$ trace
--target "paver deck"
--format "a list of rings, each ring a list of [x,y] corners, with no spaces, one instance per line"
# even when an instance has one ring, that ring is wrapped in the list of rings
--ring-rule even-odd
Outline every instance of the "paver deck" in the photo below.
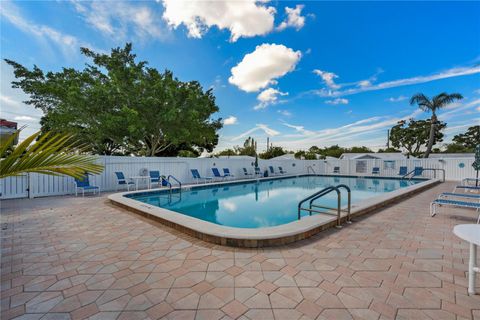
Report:
[[[455,224],[476,222],[475,210],[440,209],[440,214],[433,219],[428,216],[429,203],[438,193],[452,190],[453,183],[444,183],[404,201],[362,218],[340,230],[333,229],[321,233],[307,240],[283,247],[256,249],[241,249],[218,246],[200,241],[112,205],[103,197],[65,197],[1,201],[1,319],[162,319],[354,319],[480,319],[480,295],[468,296],[466,275],[469,245],[452,234]]]

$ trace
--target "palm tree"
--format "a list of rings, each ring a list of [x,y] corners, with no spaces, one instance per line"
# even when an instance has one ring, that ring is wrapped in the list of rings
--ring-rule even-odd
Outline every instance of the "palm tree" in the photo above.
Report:
[[[410,100],[410,104],[413,105],[417,104],[421,110],[432,113],[431,118],[431,122],[430,129],[429,138],[426,151],[423,158],[428,158],[429,154],[430,154],[435,141],[435,127],[438,121],[436,113],[438,110],[453,102],[456,100],[464,99],[462,95],[458,93],[448,94],[444,92],[435,96],[430,99],[430,98],[421,93],[415,94]]]
[[[48,133],[44,134],[36,141],[41,132],[38,132],[28,137],[14,148],[13,143],[20,133],[21,128],[4,141],[0,141],[0,178],[19,175],[32,172],[57,176],[60,175],[65,175],[77,178],[82,178],[86,172],[97,174],[103,172],[103,166],[95,163],[96,158],[92,156],[80,154],[85,151],[85,146],[81,146],[73,136],[68,134],[60,134],[52,135]]]

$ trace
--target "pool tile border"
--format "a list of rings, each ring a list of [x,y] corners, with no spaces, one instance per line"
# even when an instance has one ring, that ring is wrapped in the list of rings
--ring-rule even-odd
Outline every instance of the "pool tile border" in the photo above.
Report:
[[[336,225],[336,217],[329,215],[316,215],[304,217],[300,220],[278,226],[262,228],[236,228],[218,225],[162,208],[149,205],[126,197],[131,194],[145,193],[145,191],[115,193],[107,197],[114,204],[130,211],[199,239],[215,244],[236,247],[250,247],[248,248],[278,246],[306,239],[320,232]],[[440,183],[439,179],[428,180],[366,200],[357,205],[352,206],[351,217],[357,217],[369,213],[415,194]],[[207,185],[224,185],[241,183],[252,179],[221,182]],[[260,178],[262,180],[281,179],[287,176]],[[189,185],[181,188],[187,190],[204,185]],[[346,222],[346,216],[342,214],[342,223]],[[291,175],[287,177],[306,176],[304,175]]]

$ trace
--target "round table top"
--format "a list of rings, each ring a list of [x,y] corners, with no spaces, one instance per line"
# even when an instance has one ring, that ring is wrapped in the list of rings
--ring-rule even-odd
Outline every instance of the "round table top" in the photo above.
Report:
[[[454,227],[453,231],[455,235],[464,240],[477,245],[480,245],[480,224],[462,224]]]

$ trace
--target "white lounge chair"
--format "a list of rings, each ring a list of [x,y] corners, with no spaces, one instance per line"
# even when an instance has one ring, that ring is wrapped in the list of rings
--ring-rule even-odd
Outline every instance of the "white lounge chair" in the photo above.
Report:
[[[436,209],[438,205],[439,206],[446,206],[457,207],[475,209],[477,210],[477,213],[480,209],[480,203],[478,202],[471,202],[456,200],[439,198],[435,200],[430,204],[430,214],[433,218],[437,213]],[[480,214],[477,219],[477,224],[480,223]]]

